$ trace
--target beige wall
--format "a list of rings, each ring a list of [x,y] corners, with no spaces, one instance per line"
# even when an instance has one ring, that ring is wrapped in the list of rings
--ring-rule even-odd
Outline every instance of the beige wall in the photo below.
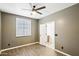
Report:
[[[56,45],[56,49],[58,49],[72,55],[79,55],[79,50],[78,52],[79,48],[78,45],[79,47],[79,4],[77,4],[75,5],[70,7],[63,10],[50,15],[40,20],[39,23],[40,24],[48,22],[55,21],[56,23],[56,32],[58,35],[55,40],[56,40],[56,44],[54,45]],[[64,49],[62,50],[61,48],[63,45]]]
[[[38,32],[37,28],[38,24],[37,26],[38,22],[37,20],[30,19],[32,20],[32,27],[31,25],[32,29],[32,35],[31,36],[23,37],[17,37],[16,39],[16,17],[19,17],[27,19],[26,17],[18,16],[6,13],[2,13],[2,49],[3,49],[7,48],[21,45],[33,42],[37,42],[38,40],[38,35],[37,30]],[[10,44],[10,46],[7,45]]]
[[[1,48],[1,11],[0,13],[0,50]]]

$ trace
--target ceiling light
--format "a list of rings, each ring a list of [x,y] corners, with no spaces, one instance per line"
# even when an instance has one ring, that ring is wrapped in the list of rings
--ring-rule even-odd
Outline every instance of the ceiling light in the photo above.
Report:
[[[35,15],[37,13],[34,11],[32,11],[31,15]]]

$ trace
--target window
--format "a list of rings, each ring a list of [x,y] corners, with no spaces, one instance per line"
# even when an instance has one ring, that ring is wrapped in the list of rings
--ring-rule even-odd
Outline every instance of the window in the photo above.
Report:
[[[25,36],[30,36],[31,34],[31,20],[29,19],[17,18],[16,19],[16,37]]]

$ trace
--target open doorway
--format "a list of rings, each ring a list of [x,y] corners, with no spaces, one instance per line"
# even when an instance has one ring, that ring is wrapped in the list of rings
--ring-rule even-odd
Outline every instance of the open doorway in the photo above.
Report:
[[[48,47],[55,49],[55,22],[51,22],[44,24],[40,24],[40,44],[41,44]]]

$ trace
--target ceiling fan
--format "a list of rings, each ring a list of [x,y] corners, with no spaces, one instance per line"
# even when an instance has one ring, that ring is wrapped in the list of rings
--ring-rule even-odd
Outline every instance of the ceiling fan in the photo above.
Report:
[[[42,15],[42,13],[38,11],[46,8],[46,6],[42,6],[42,7],[37,8],[36,9],[37,5],[32,5],[32,3],[29,3],[29,4],[31,7],[31,9],[24,9],[22,10],[27,10],[32,11],[31,16],[33,12],[37,13],[41,15]]]

